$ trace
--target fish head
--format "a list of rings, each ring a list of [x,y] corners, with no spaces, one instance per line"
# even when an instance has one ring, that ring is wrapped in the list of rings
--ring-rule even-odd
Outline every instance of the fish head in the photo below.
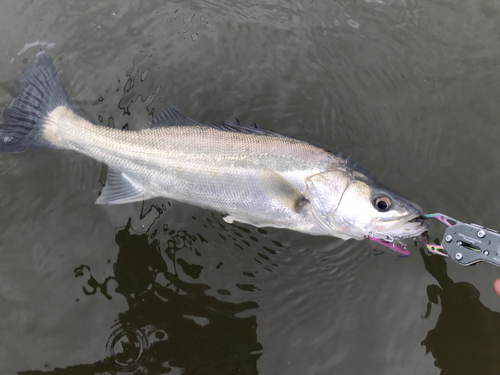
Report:
[[[344,239],[378,238],[390,242],[399,239],[417,236],[428,230],[429,226],[421,217],[423,213],[420,207],[395,194],[365,174],[353,171],[339,169],[320,173],[306,179],[306,197],[310,202],[313,215],[326,233]]]

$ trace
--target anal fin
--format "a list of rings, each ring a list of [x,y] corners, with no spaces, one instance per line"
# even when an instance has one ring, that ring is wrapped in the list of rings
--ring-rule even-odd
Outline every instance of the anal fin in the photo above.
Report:
[[[233,224],[234,222],[238,222],[244,224],[248,224],[258,228],[265,227],[269,227],[282,228],[282,226],[279,226],[272,222],[259,222],[250,220],[243,218],[230,215],[222,217],[224,221],[229,224]]]
[[[141,185],[128,175],[122,172],[109,168],[106,181],[106,184],[95,204],[122,204],[146,200],[154,197],[153,195],[145,192]]]

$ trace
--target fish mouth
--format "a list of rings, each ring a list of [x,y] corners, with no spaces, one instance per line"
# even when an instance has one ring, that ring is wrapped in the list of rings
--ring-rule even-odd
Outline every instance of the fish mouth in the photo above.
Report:
[[[414,222],[423,224],[422,223],[428,224],[424,221],[426,220],[421,216],[423,215],[419,215],[407,221],[409,223]]]
[[[397,225],[407,223],[414,222],[421,223],[425,221],[426,220],[422,217],[422,213],[413,213],[397,218],[380,218],[376,220],[385,224],[393,224]]]
[[[396,219],[382,219],[377,227],[384,227],[379,229],[379,233],[383,234],[391,238],[400,240],[411,237],[415,237],[429,230],[429,224],[426,222],[421,213],[415,213]]]
[[[401,220],[401,224],[398,228],[398,232],[399,231],[403,232],[403,236],[399,239],[410,237],[417,236],[421,234],[429,229],[429,225],[422,216],[421,214],[411,216],[405,220]]]

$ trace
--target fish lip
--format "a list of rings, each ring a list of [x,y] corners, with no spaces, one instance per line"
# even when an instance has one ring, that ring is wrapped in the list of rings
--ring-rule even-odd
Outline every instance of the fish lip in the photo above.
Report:
[[[425,223],[425,219],[421,216],[423,215],[419,215],[407,221],[408,222],[412,222]]]
[[[422,213],[420,212],[418,213],[411,213],[406,215],[402,217],[396,218],[398,219],[386,218],[378,219],[378,221],[386,223],[394,222],[395,223],[402,222],[400,223],[415,222],[420,222],[420,221],[424,222],[425,219],[422,218]]]

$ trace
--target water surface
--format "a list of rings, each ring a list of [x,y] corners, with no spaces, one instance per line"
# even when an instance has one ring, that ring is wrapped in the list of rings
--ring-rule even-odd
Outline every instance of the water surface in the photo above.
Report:
[[[368,243],[305,235],[288,231],[226,224],[217,213],[163,199],[111,207],[93,205],[102,187],[102,165],[83,156],[70,152],[44,150],[0,157],[0,340],[0,374],[162,374],[499,374],[500,301],[491,287],[500,270],[486,263],[466,268],[420,253],[418,246],[409,242],[410,258],[374,254]],[[499,173],[500,65],[499,3],[490,0],[448,1],[374,0],[358,1],[130,1],[3,1],[0,7],[0,105],[7,105],[14,80],[39,49],[46,49],[74,102],[89,120],[120,128],[147,121],[170,102],[198,122],[218,122],[235,118],[302,139],[352,157],[384,183],[430,212],[443,212],[461,220],[500,229]],[[430,238],[440,238],[444,229],[434,224]]]

